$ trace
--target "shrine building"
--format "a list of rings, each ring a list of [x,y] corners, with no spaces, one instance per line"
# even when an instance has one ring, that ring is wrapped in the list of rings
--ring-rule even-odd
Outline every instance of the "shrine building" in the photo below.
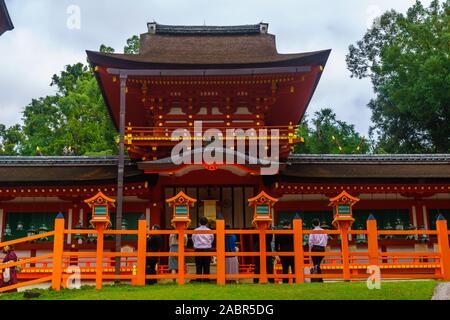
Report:
[[[333,214],[328,201],[343,191],[361,200],[353,208],[354,229],[364,228],[368,216],[373,213],[381,229],[434,229],[437,215],[442,213],[450,222],[450,155],[302,155],[293,153],[294,145],[305,142],[297,130],[324,72],[331,50],[286,54],[277,52],[276,40],[265,23],[239,26],[174,26],[149,23],[147,32],[141,35],[139,54],[123,54],[86,51],[115,127],[120,130],[122,108],[125,147],[122,224],[117,227],[114,209],[111,213],[113,228],[136,229],[139,217],[145,215],[149,225],[160,224],[164,230],[171,227],[172,212],[165,201],[181,191],[197,201],[191,211],[191,228],[196,227],[200,217],[207,216],[213,222],[219,214],[234,228],[252,229],[253,210],[247,201],[263,191],[279,200],[273,208],[274,226],[297,215],[302,217],[305,229],[311,228],[311,219],[318,218],[331,229]],[[0,241],[7,241],[53,229],[54,218],[63,212],[67,229],[84,229],[89,227],[90,211],[85,201],[100,192],[112,198],[117,197],[119,157],[0,157]],[[207,137],[211,129],[223,132],[223,150],[214,149],[212,153],[233,160],[221,163],[208,163],[200,156],[213,141]],[[381,239],[382,250],[409,248],[425,243],[433,247],[435,240],[412,237],[408,239]],[[52,249],[51,239],[16,247],[21,255],[32,256]],[[267,142],[255,155],[248,152],[251,142],[265,139],[265,135],[276,133],[278,153],[269,155],[275,146],[274,139]],[[67,246],[74,250],[94,246],[85,236],[68,235]],[[183,141],[191,143],[184,149],[184,162],[173,162],[173,149]],[[274,174],[261,174],[269,158],[276,164]],[[135,238],[124,236],[123,245],[135,246]],[[239,132],[245,132],[244,149],[239,148]],[[105,248],[113,248],[113,237],[106,239]],[[350,240],[355,247],[363,243],[363,238]],[[228,144],[227,130],[235,133]],[[178,138],[173,138],[176,130],[182,133]]]
[[[14,26],[11,19],[9,14],[4,0],[0,0],[0,36],[7,31],[11,30],[15,27]]]

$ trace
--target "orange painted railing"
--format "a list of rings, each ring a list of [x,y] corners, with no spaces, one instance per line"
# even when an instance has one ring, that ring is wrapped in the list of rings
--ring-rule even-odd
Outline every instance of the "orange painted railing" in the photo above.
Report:
[[[350,231],[342,230],[319,231],[303,230],[301,219],[294,220],[293,230],[268,230],[264,229],[246,230],[225,230],[224,220],[216,220],[216,229],[211,231],[177,230],[149,230],[145,220],[139,220],[138,230],[65,230],[63,217],[55,220],[55,230],[44,234],[1,243],[0,247],[18,244],[54,235],[53,252],[43,256],[24,259],[14,263],[0,264],[0,271],[8,267],[22,266],[21,279],[29,280],[12,286],[0,288],[0,293],[18,288],[51,281],[52,289],[57,290],[66,286],[66,281],[71,274],[70,266],[77,266],[80,272],[79,277],[84,280],[95,280],[97,289],[101,289],[104,281],[111,280],[126,280],[137,286],[145,285],[146,279],[176,279],[179,284],[183,284],[188,279],[213,279],[219,284],[225,284],[227,279],[259,279],[259,283],[267,283],[269,279],[287,279],[291,282],[302,283],[307,279],[318,278],[342,280],[360,280],[368,277],[367,272],[368,266],[379,266],[382,278],[411,279],[435,279],[450,280],[450,260],[449,233],[446,220],[438,220],[436,230],[416,230],[406,231],[378,230],[375,220],[367,220],[367,230]],[[185,234],[214,234],[216,239],[216,248],[209,252],[187,252],[184,247],[180,247],[178,252],[147,252],[146,247],[147,236],[177,234],[182,240]],[[340,236],[341,241],[351,235],[365,235],[367,240],[367,251],[351,252],[347,245],[342,245],[340,251],[330,251],[322,253],[314,253],[306,251],[303,245],[303,236],[318,233]],[[437,237],[438,251],[434,252],[380,252],[378,235],[433,235]],[[260,252],[225,252],[225,238],[226,234],[244,234],[258,236]],[[95,252],[72,252],[64,251],[64,243],[66,235],[75,233],[80,234],[95,234],[97,238],[97,248]],[[103,246],[104,235],[137,235],[136,252],[105,252]],[[155,275],[146,275],[146,257],[178,257],[179,272],[175,274],[160,272]],[[208,275],[188,274],[184,257],[208,256],[216,257],[216,273]],[[247,266],[238,274],[225,274],[226,256],[251,257],[259,258],[260,274],[254,274],[254,266]],[[279,235],[288,234],[293,235],[294,252],[266,252],[266,235]],[[281,274],[275,270],[271,275],[266,272],[266,257],[282,257],[294,256],[295,270],[290,274]],[[322,267],[324,274],[305,274],[304,269],[312,267],[311,258],[314,256],[324,256]],[[115,257],[121,257],[120,274],[115,274]]]

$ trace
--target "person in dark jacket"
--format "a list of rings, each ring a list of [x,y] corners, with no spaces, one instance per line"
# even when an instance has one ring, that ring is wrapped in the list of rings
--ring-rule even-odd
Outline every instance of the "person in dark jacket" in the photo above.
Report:
[[[147,252],[149,253],[160,252],[162,245],[162,239],[161,235],[152,235],[148,237],[147,242]],[[156,275],[156,266],[159,260],[159,257],[147,257],[146,260],[146,274],[149,275]],[[157,279],[147,279],[146,282],[147,285],[152,285],[157,283]],[[158,225],[154,225],[151,230],[160,230],[160,226]]]
[[[226,269],[225,273],[234,275],[239,274],[239,266],[238,257],[236,256],[227,256],[225,260],[226,264]],[[237,236],[233,234],[226,234],[225,237],[225,251],[228,253],[232,252],[236,252],[236,248]],[[238,283],[238,279],[236,278],[229,278],[228,280],[227,278],[227,283]],[[225,229],[231,229],[231,225],[227,224]]]
[[[266,273],[269,274],[273,274],[274,272],[274,263],[273,265],[274,258],[271,256],[266,256]],[[273,235],[271,234],[266,234],[266,252],[271,252],[273,251],[272,247]],[[259,235],[254,235],[253,238],[253,244],[255,252],[259,252]],[[255,274],[260,274],[260,257],[256,256],[254,262],[255,260]],[[271,283],[274,283],[274,278],[270,278],[267,280]],[[254,278],[254,283],[259,283],[259,278]]]
[[[279,234],[281,235],[276,235],[275,240],[275,248],[277,252],[293,252],[294,248],[293,235],[289,234]],[[289,266],[293,275],[295,273],[294,256],[280,256],[281,264],[282,264],[283,274],[285,275],[289,274]],[[288,220],[282,221],[282,226],[283,230],[287,230],[291,229],[291,224]],[[282,283],[288,283],[290,279],[284,278]]]

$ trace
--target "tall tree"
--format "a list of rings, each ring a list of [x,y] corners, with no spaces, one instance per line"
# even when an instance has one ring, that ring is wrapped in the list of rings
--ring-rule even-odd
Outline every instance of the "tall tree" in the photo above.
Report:
[[[4,125],[0,123],[0,155],[4,155],[11,156],[19,155],[20,149],[21,144],[22,146],[23,140],[23,135],[21,126],[17,124],[8,128]]]
[[[83,155],[91,153],[113,154],[117,151],[115,140],[116,133],[104,102],[99,88],[90,68],[79,63],[67,66],[59,75],[54,75],[52,85],[58,88],[56,95],[32,100],[31,104],[26,107],[23,114],[23,131],[25,138],[20,152],[27,155],[41,154],[46,155],[66,155],[67,153],[75,155]]]
[[[116,132],[91,68],[83,63],[77,63],[66,66],[63,71],[53,76],[51,86],[56,87],[56,94],[44,97],[33,99],[23,112],[23,126],[18,125],[8,128],[0,124],[0,155],[46,155],[50,156],[67,155],[108,155],[117,153]],[[100,52],[113,53],[114,49],[102,44]]]
[[[128,39],[127,40],[126,45],[124,48],[124,53],[127,54],[138,54],[140,49],[140,38],[136,35],[135,35]]]
[[[296,146],[294,151],[297,153],[310,154],[343,154],[366,153],[369,151],[369,143],[355,130],[354,126],[342,121],[336,119],[336,114],[329,108],[325,108],[315,113],[311,121],[305,116],[299,129],[298,134],[304,138],[305,142]]]
[[[433,0],[427,9],[418,1],[409,9],[405,15],[392,10],[383,14],[356,45],[350,45],[347,60],[348,68],[354,77],[371,79],[376,97],[368,105],[372,112],[373,126],[370,131],[379,137],[375,151],[395,153],[445,153],[450,151],[450,5],[450,1],[446,0],[441,3],[437,0]]]

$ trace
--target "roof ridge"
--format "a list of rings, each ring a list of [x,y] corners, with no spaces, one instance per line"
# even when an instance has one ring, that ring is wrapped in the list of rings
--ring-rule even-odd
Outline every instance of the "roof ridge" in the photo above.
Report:
[[[216,25],[172,25],[160,24],[156,22],[151,22],[147,24],[148,28],[148,32],[152,34],[175,35],[213,35],[211,34],[217,35],[256,34],[263,34],[267,33],[268,29],[268,23],[251,24],[222,26]]]

